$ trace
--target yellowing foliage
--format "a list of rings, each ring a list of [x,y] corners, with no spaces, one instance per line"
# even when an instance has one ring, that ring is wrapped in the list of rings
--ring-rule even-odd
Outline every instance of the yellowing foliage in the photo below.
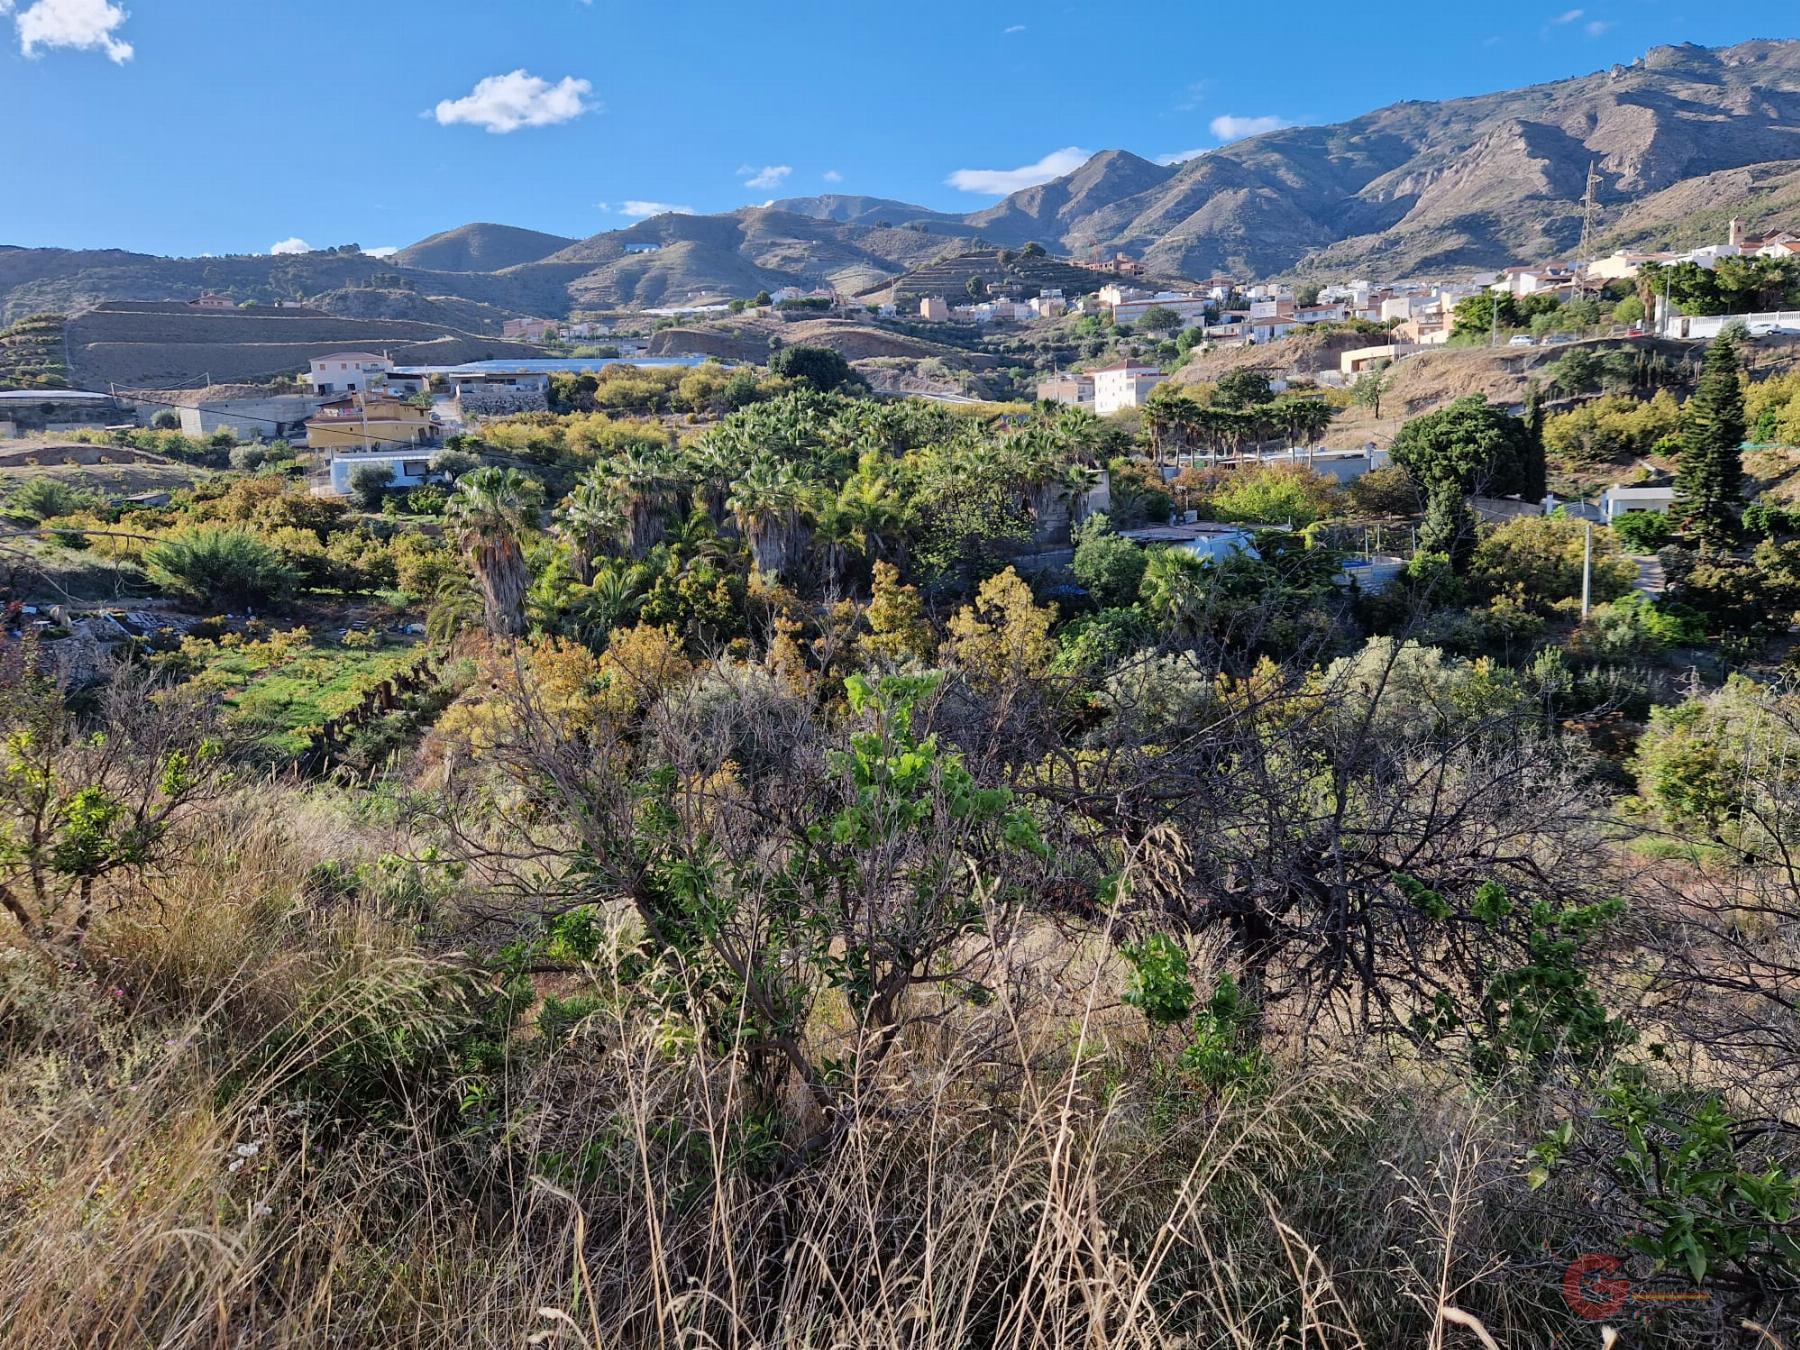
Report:
[[[1056,648],[1049,634],[1057,613],[1055,606],[1036,606],[1029,588],[1010,566],[981,584],[974,604],[958,611],[949,624],[951,637],[944,650],[949,661],[961,668],[976,687],[996,688],[1012,683],[1043,678]]]

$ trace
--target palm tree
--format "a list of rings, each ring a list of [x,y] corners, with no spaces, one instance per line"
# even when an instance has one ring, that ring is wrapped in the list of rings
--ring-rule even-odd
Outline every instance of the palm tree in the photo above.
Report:
[[[663,538],[667,516],[678,507],[685,480],[677,457],[666,445],[632,444],[597,468],[622,518],[627,554],[635,560],[642,557]]]
[[[826,489],[818,495],[815,505],[814,534],[824,556],[826,575],[833,581],[840,580],[847,561],[853,555],[865,562],[888,558],[900,548],[903,506],[886,471],[889,463],[882,451],[868,451],[862,456],[858,469],[835,494]]]
[[[1208,564],[1188,549],[1177,547],[1164,547],[1149,551],[1141,584],[1141,602],[1146,613],[1173,633],[1192,635],[1200,630],[1206,604],[1206,577]]]
[[[484,606],[481,595],[465,574],[441,576],[434,588],[426,619],[426,639],[439,649],[447,649],[458,634],[473,624]]]
[[[575,572],[582,585],[591,584],[594,578],[594,560],[608,538],[616,537],[624,523],[608,484],[596,475],[591,474],[576,485],[557,511],[559,527],[569,544]]]
[[[804,484],[793,466],[765,456],[754,461],[735,484],[727,505],[752,552],[756,568],[779,577],[800,541],[807,495]]]
[[[641,606],[645,567],[641,564],[614,564],[600,571],[587,591],[576,593],[560,618],[564,631],[596,651],[603,645],[609,633],[634,616]]]
[[[446,521],[456,541],[467,553],[483,593],[486,627],[496,636],[516,637],[524,632],[524,599],[531,580],[520,540],[525,529],[535,524],[542,491],[537,483],[515,469],[486,467],[464,474],[446,508]]]
[[[1068,514],[1071,533],[1080,525],[1085,514],[1089,496],[1101,480],[1102,472],[1098,467],[1076,462],[1066,466],[1057,485],[1058,496]]]
[[[696,504],[717,523],[725,520],[725,505],[733,482],[753,458],[754,446],[739,416],[735,414],[688,446],[687,460],[693,475]]]

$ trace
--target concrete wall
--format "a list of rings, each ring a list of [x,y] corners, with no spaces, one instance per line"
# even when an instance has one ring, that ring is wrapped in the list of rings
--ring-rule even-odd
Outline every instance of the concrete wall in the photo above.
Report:
[[[180,408],[179,415],[183,434],[204,439],[221,430],[230,430],[239,440],[272,439],[302,434],[306,420],[322,407],[323,399],[300,395],[283,395],[257,400],[234,401]]]

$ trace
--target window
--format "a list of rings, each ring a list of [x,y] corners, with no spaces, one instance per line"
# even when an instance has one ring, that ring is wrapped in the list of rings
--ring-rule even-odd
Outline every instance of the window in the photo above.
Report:
[[[429,460],[404,460],[402,464],[402,475],[408,477],[426,477],[429,472]]]

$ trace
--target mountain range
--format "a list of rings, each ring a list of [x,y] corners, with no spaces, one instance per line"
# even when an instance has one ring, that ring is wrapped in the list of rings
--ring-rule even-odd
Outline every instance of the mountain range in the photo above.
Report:
[[[1800,40],[1763,40],[1715,50],[1689,45],[1658,47],[1631,64],[1528,88],[1435,102],[1403,101],[1338,124],[1273,130],[1170,165],[1110,149],[1064,175],[966,215],[941,212],[886,198],[838,194],[786,199],[712,216],[665,214],[579,240],[504,225],[474,224],[441,233],[386,258],[344,253],[175,260],[117,251],[0,248],[0,318],[47,310],[67,313],[106,299],[173,299],[211,288],[244,300],[300,299],[339,312],[373,309],[396,318],[429,304],[483,326],[508,314],[566,315],[573,311],[651,307],[750,294],[791,284],[876,296],[907,271],[959,250],[1035,242],[1072,257],[1127,251],[1160,276],[1423,276],[1569,255],[1581,244],[1590,174],[1596,207],[1591,245],[1682,242],[1741,213],[1757,225],[1800,209]]]

